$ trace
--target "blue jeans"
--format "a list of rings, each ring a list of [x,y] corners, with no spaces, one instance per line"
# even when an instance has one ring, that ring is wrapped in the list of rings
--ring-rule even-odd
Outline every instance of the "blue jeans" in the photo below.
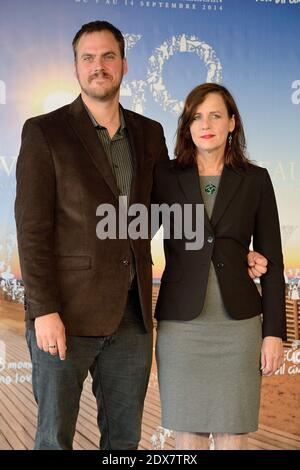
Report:
[[[104,450],[123,449],[137,449],[141,436],[142,414],[152,361],[152,333],[145,333],[139,299],[136,293],[130,293],[123,319],[117,332],[111,336],[97,337],[88,337],[68,336],[66,360],[62,361],[57,357],[38,349],[34,330],[26,330],[26,336],[33,365],[32,382],[35,399],[38,405],[38,421],[34,449],[72,449],[83,383],[90,371],[93,381],[92,389],[96,399],[98,412],[97,419],[101,435],[100,448]]]

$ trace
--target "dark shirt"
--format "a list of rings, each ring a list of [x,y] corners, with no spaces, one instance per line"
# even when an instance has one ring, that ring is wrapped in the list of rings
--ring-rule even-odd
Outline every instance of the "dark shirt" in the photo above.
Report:
[[[120,192],[120,196],[127,196],[127,201],[129,206],[130,195],[134,170],[132,154],[124,116],[120,107],[120,126],[113,137],[111,138],[106,128],[98,123],[88,109],[87,110],[93,124],[97,131],[98,136],[109,162],[116,180],[117,186]],[[129,285],[131,285],[136,273],[133,251],[131,249],[130,256],[130,272]]]

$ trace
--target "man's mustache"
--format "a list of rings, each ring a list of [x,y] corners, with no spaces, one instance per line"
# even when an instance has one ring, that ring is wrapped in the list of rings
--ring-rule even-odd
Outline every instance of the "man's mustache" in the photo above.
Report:
[[[111,78],[111,76],[105,72],[101,71],[97,72],[96,72],[90,76],[88,80],[89,82],[89,83],[95,79],[99,77],[102,78],[100,77],[107,78]]]

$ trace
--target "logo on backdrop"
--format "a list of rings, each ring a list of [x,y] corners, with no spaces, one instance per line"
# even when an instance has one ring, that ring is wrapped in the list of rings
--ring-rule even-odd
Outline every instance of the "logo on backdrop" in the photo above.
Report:
[[[9,385],[14,383],[18,383],[31,382],[32,376],[31,378],[31,373],[20,374],[20,370],[23,369],[31,371],[32,367],[31,362],[25,362],[21,361],[17,362],[7,362],[6,353],[6,345],[4,341],[0,340],[0,384],[5,385]],[[6,376],[2,373],[6,371]]]
[[[176,116],[180,114],[183,108],[183,101],[171,96],[163,80],[163,74],[165,63],[179,53],[192,53],[197,55],[203,63],[206,69],[206,78],[201,81],[221,83],[222,79],[222,65],[215,51],[211,45],[194,35],[189,36],[184,33],[177,36],[172,36],[156,47],[148,62],[147,75],[146,80],[135,80],[129,83],[125,80],[121,87],[121,97],[133,97],[132,106],[132,110],[143,115],[146,105],[145,90],[148,85],[154,99],[165,110]],[[131,35],[125,34],[126,46],[126,50],[131,49],[142,36],[138,35]]]
[[[4,81],[0,80],[0,104],[6,104],[6,86]]]
[[[300,5],[300,0],[255,0],[257,4],[258,3],[263,4],[267,4],[271,5],[274,4],[279,6],[284,5],[292,5],[297,6],[295,5]]]
[[[6,346],[4,341],[0,340],[0,371],[1,373],[4,369],[6,364]]]
[[[155,101],[161,105],[165,111],[169,111],[173,114],[177,115],[183,110],[183,101],[172,98],[163,82],[163,69],[166,61],[176,54],[189,52],[194,53],[203,61],[207,71],[206,82],[221,82],[222,76],[222,67],[221,63],[212,47],[207,43],[201,40],[196,35],[186,36],[184,33],[178,36],[173,36],[160,45],[149,59],[148,75],[147,80]]]
[[[290,349],[285,350],[285,355],[284,362],[280,369],[274,374],[278,375],[282,375],[286,374],[291,375],[300,374],[300,340],[294,340],[292,344]]]
[[[291,96],[291,100],[293,104],[297,105],[300,104],[300,80],[295,80],[294,82],[293,80],[291,87],[294,91]]]

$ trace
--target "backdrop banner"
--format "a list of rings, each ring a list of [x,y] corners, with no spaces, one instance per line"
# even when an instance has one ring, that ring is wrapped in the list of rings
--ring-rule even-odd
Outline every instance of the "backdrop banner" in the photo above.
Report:
[[[14,212],[16,162],[20,144],[22,126],[27,118],[48,112],[72,101],[79,95],[79,89],[73,65],[72,39],[82,24],[98,19],[113,22],[125,35],[129,70],[121,87],[121,102],[123,106],[160,121],[164,128],[170,157],[173,158],[174,138],[178,119],[187,93],[198,84],[208,81],[226,85],[235,97],[243,119],[250,158],[268,169],[275,189],[280,218],[285,264],[285,276],[287,287],[287,312],[289,316],[289,340],[286,346],[297,352],[299,344],[300,244],[300,50],[299,44],[300,0],[295,0],[28,0],[1,0],[0,5],[0,300],[0,384],[11,385],[17,381],[16,373],[30,386],[30,363],[12,345],[13,330],[19,342],[19,333],[22,329],[22,304],[24,293],[18,258]],[[157,236],[152,243],[154,264],[154,285],[159,280],[164,266],[161,237]],[[293,370],[288,376],[299,374],[300,354],[294,355]],[[11,364],[21,361],[20,374],[17,367],[8,368],[8,351]],[[281,374],[287,374],[288,366]]]

